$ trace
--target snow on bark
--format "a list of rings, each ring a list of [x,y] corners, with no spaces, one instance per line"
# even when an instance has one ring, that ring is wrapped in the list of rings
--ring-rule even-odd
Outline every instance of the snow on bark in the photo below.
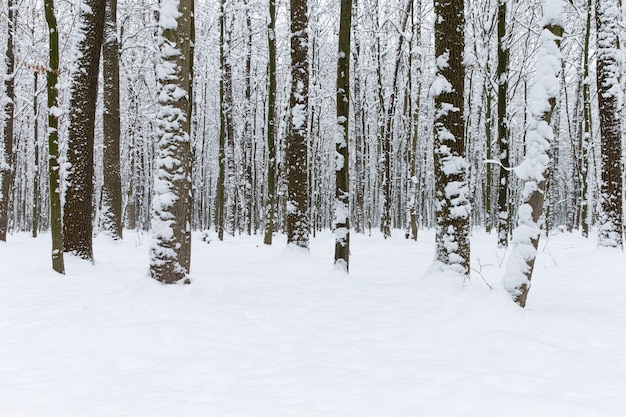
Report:
[[[470,252],[469,240],[471,204],[469,196],[468,173],[468,165],[465,148],[464,91],[465,64],[464,53],[464,10],[463,1],[443,0],[435,3],[435,48],[437,73],[431,88],[431,92],[435,98],[435,138],[434,149],[435,163],[436,225],[437,231],[436,254],[435,263],[462,275],[469,276]]]
[[[189,43],[189,33],[184,29],[189,27],[189,22],[185,25],[181,25],[179,20],[186,17],[180,11],[180,2],[176,0],[165,0],[161,2],[159,43],[161,58],[157,67],[157,73],[159,84],[157,123],[158,135],[157,154],[155,162],[156,170],[152,211],[152,232],[154,241],[150,249],[150,266],[152,277],[166,283],[173,283],[183,278],[188,271],[188,267],[183,261],[181,251],[187,250],[188,241],[185,236],[189,233],[187,221],[188,199],[190,188],[190,162],[188,153],[190,148],[189,124],[189,88],[190,78],[188,61]]]
[[[303,248],[308,248],[309,244],[308,169],[308,115],[309,111],[308,102],[309,69],[308,60],[308,6],[307,1],[297,0],[291,0],[290,4],[291,26],[291,71],[290,118],[291,128],[286,141],[287,199],[287,240],[289,245],[293,245]]]
[[[601,164],[600,213],[598,221],[598,245],[608,247],[623,247],[622,178],[623,171],[622,150],[622,139],[620,115],[622,106],[622,92],[619,78],[620,72],[619,63],[621,59],[621,54],[619,49],[618,32],[619,11],[615,0],[598,0],[596,4],[597,44],[597,70],[598,102],[600,118],[601,146]]]
[[[559,0],[543,0],[543,29],[540,35],[536,63],[536,72],[528,102],[528,110],[530,114],[529,129],[526,146],[526,154],[522,163],[512,171],[525,183],[522,194],[522,204],[518,210],[517,224],[512,234],[512,252],[509,258],[504,279],[504,286],[518,304],[524,307],[530,285],[543,219],[543,207],[546,176],[550,159],[548,153],[554,134],[550,124],[551,113],[555,107],[560,85],[559,76],[561,69],[560,43],[563,30],[563,2]]]

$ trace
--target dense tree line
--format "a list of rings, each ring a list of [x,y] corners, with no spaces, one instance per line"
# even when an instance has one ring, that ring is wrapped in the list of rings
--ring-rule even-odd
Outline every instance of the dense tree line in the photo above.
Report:
[[[153,232],[150,267],[153,277],[167,283],[179,281],[189,272],[192,231],[214,229],[219,240],[238,234],[261,234],[268,245],[276,232],[285,232],[290,244],[307,249],[310,235],[331,227],[336,233],[335,263],[348,271],[351,232],[371,234],[377,228],[386,239],[396,229],[417,240],[419,228],[437,227],[436,262],[463,275],[470,275],[470,231],[477,226],[496,233],[498,247],[513,246],[506,282],[515,300],[524,306],[540,235],[555,229],[580,229],[584,236],[597,229],[601,246],[623,247],[623,127],[621,123],[623,10],[617,0],[473,0],[468,2],[404,0],[229,0],[195,3],[191,0],[76,0],[55,4],[50,0],[9,0],[0,12],[3,60],[1,64],[0,239],[7,240],[7,232],[52,230],[54,269],[63,273],[63,251],[93,260],[92,237],[100,231],[121,240],[124,228]]]

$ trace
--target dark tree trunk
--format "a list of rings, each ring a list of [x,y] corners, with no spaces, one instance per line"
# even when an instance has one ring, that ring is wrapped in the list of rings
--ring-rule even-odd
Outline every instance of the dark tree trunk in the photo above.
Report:
[[[435,143],[434,147],[436,208],[436,260],[465,276],[469,276],[470,268],[470,259],[469,230],[471,206],[469,198],[468,175],[468,166],[465,147],[464,92],[465,68],[463,64],[464,44],[464,5],[462,1],[452,0],[442,0],[435,3],[435,12],[438,17],[435,21],[435,54],[437,61],[437,73],[434,87],[435,101]]]
[[[34,150],[34,166],[33,189],[32,223],[32,235],[35,239],[38,235],[39,223],[39,204],[40,183],[39,160],[39,113],[38,90],[38,73],[36,70],[33,75],[33,114],[34,124],[33,128]]]
[[[94,176],[94,134],[96,103],[98,84],[100,53],[102,45],[106,0],[86,0],[85,4],[92,12],[86,12],[86,8],[81,9],[80,18],[84,36],[79,41],[77,49],[81,54],[76,63],[76,69],[73,74],[69,134],[67,155],[68,163],[63,225],[64,229],[64,250],[70,252],[81,258],[93,261],[92,235],[93,227],[92,223]]]
[[[598,242],[599,246],[623,247],[622,178],[623,174],[621,120],[620,116],[620,103],[621,87],[619,81],[620,74],[618,57],[619,51],[619,34],[618,30],[619,12],[617,0],[597,0],[596,6],[597,40],[597,71],[598,103],[600,119],[601,147],[601,180],[600,194],[601,212],[598,224],[599,234]]]
[[[498,65],[497,70],[498,92],[497,108],[498,120],[498,140],[499,160],[502,167],[509,167],[509,135],[507,117],[508,68],[509,64],[509,54],[508,39],[506,39],[506,24],[507,4],[507,0],[500,0],[498,8]],[[502,168],[499,170],[498,195],[498,210],[497,221],[498,247],[504,248],[508,246],[509,226],[510,222],[509,217],[509,203],[508,199],[509,179],[508,170]]]
[[[276,38],[275,27],[276,17],[275,0],[269,0],[268,46],[269,57],[268,68],[268,99],[267,122],[267,162],[268,166],[267,173],[267,197],[265,207],[265,223],[264,244],[271,245],[273,233],[275,229],[276,193],[276,169],[277,165],[276,156],[276,129],[277,125],[276,120]]]
[[[58,139],[58,93],[57,88],[59,68],[59,52],[57,22],[55,17],[53,0],[45,0],[44,5],[49,37],[49,66],[47,70],[48,137],[49,155],[48,159],[50,206],[50,222],[52,242],[52,268],[59,273],[64,274],[64,245],[60,196],[61,185],[60,180],[59,148]]]
[[[14,28],[15,22],[15,10],[13,0],[8,0],[8,18],[5,63],[7,73],[5,80],[5,87],[4,112],[5,116],[2,149],[0,153],[0,241],[6,241],[9,222],[9,197],[12,189],[13,165],[14,116],[15,110],[14,102],[15,98],[14,86],[15,82]]]
[[[349,170],[349,128],[350,106],[350,39],[352,12],[352,0],[341,0],[340,22],[338,46],[337,75],[336,87],[337,91],[336,101],[337,135],[335,140],[336,146],[336,174],[335,189],[336,193],[335,212],[335,233],[336,237],[335,252],[335,265],[348,273],[349,265],[350,243],[350,193]]]
[[[119,47],[117,33],[117,0],[106,0],[105,25],[102,52],[104,81],[103,88],[104,101],[103,122],[104,143],[103,156],[103,171],[104,177],[102,195],[102,229],[114,239],[121,239],[123,231],[122,216],[122,192],[120,170],[120,101],[119,58]]]

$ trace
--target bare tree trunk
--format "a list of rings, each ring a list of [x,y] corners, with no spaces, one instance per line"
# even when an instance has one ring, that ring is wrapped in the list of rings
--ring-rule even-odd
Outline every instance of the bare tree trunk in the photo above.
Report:
[[[58,92],[57,88],[59,69],[59,52],[57,22],[55,17],[53,0],[44,0],[45,14],[48,27],[49,41],[49,65],[47,71],[48,139],[49,156],[48,161],[50,204],[50,222],[52,242],[52,267],[57,273],[64,274],[64,245],[60,196],[61,189],[60,174],[58,132]]]
[[[335,140],[336,146],[336,179],[335,188],[336,192],[335,211],[335,234],[336,238],[335,249],[335,266],[348,273],[349,267],[350,241],[350,193],[349,170],[349,133],[350,99],[350,40],[352,13],[352,0],[341,0],[340,21],[338,47],[337,72],[337,80],[336,87],[337,91],[336,104],[337,131]]]
[[[421,17],[422,9],[422,5],[421,0],[417,0],[413,5],[411,11],[411,21],[414,33],[412,37],[409,65],[409,74],[415,81],[416,96],[412,116],[411,143],[409,163],[410,167],[409,176],[410,185],[409,190],[409,207],[408,212],[409,216],[410,238],[414,240],[418,238],[417,210],[418,190],[417,165],[417,149],[419,134],[419,118],[421,102],[422,72],[422,52],[417,53],[418,64],[417,65],[418,69],[416,75],[412,76],[411,64],[413,55],[414,42],[417,42],[417,47],[421,48],[421,27],[422,21]],[[416,12],[418,16],[417,23],[415,19]],[[411,88],[413,87],[413,82],[410,82]]]
[[[85,0],[85,7],[81,8],[80,19],[83,35],[78,42],[77,49],[80,53],[72,78],[72,93],[70,115],[70,123],[67,155],[68,163],[63,225],[64,229],[64,250],[84,259],[93,261],[92,232],[93,195],[94,185],[94,133],[100,57],[103,35],[106,0]]]
[[[583,79],[582,83],[583,97],[583,125],[582,134],[580,140],[580,149],[582,154],[579,173],[580,202],[582,233],[583,237],[588,237],[589,233],[589,198],[588,179],[589,157],[589,148],[591,140],[591,135],[593,131],[592,123],[591,102],[589,67],[591,29],[592,6],[592,0],[587,0],[587,8],[586,25],[583,52]]]
[[[252,91],[251,87],[252,71],[252,44],[253,38],[252,29],[252,25],[248,1],[246,1],[246,12],[245,12],[247,44],[247,51],[245,63],[246,72],[245,85],[245,110],[244,115],[245,119],[244,124],[244,169],[243,192],[241,193],[243,197],[244,219],[244,225],[248,235],[252,234],[254,200],[253,195],[254,146],[255,136],[254,122],[252,104]]]
[[[13,168],[13,142],[14,138],[15,96],[15,91],[14,87],[15,79],[15,60],[14,49],[15,9],[13,0],[7,0],[8,14],[6,49],[5,61],[6,65],[5,91],[6,97],[3,101],[4,103],[4,112],[5,116],[2,149],[0,149],[0,241],[6,241],[9,222],[9,200],[12,187]]]
[[[32,235],[35,239],[38,235],[39,223],[39,195],[40,189],[39,154],[39,113],[38,90],[38,73],[36,70],[33,75],[33,116],[34,124],[33,129],[34,151],[34,165],[33,188],[32,224]]]
[[[498,210],[497,221],[498,247],[503,248],[508,246],[509,228],[510,221],[509,206],[509,175],[508,170],[501,167],[509,168],[510,163],[509,154],[510,150],[509,141],[509,133],[507,115],[508,72],[509,60],[509,49],[506,28],[507,0],[499,0],[498,13],[498,65],[497,70],[498,92],[497,108],[498,118],[498,141],[499,159],[501,166],[498,185]]]
[[[104,177],[102,195],[102,226],[104,231],[114,239],[121,239],[123,231],[122,216],[122,191],[120,169],[120,90],[119,67],[119,48],[117,32],[117,0],[106,0],[104,39],[102,49],[104,83],[103,88],[104,101],[103,120],[104,145],[103,154],[103,170]]]
[[[268,68],[268,100],[267,123],[267,150],[268,154],[267,159],[268,168],[267,173],[267,197],[265,207],[265,223],[264,244],[271,245],[273,233],[275,229],[276,205],[276,168],[277,164],[276,157],[276,129],[277,125],[276,114],[276,36],[275,29],[276,17],[275,0],[269,0],[268,46],[269,57]]]

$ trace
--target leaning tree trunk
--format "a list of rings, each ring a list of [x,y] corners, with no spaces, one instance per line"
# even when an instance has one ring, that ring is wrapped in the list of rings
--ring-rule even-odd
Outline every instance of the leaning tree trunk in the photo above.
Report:
[[[192,45],[193,31],[193,0],[163,0],[161,3],[160,34],[159,38],[161,57],[157,70],[159,81],[159,109],[157,117],[158,135],[158,146],[156,162],[157,175],[155,179],[153,204],[152,227],[154,242],[150,250],[150,269],[152,277],[164,283],[170,284],[182,280],[189,271],[190,263],[190,221],[189,212],[191,208],[191,131],[191,71],[193,63]],[[172,10],[178,11],[175,15],[170,14]]]
[[[2,149],[0,149],[0,241],[6,241],[9,222],[9,197],[11,190],[13,171],[13,160],[14,119],[15,107],[14,103],[15,95],[14,91],[15,69],[15,59],[13,43],[14,36],[15,14],[15,10],[13,0],[8,0],[8,14],[7,37],[5,61],[6,65],[5,91],[6,97],[2,100],[4,103],[4,112],[5,116]]]
[[[435,12],[438,17],[435,21],[435,51],[437,66],[436,78],[433,84],[432,91],[435,97],[435,137],[434,144],[436,208],[436,261],[465,276],[469,276],[470,268],[470,248],[469,241],[471,205],[469,196],[468,177],[468,166],[465,147],[464,92],[465,67],[463,63],[464,45],[464,5],[462,1],[452,0],[442,0],[435,3]]]
[[[48,139],[49,156],[48,161],[49,183],[50,213],[50,222],[52,242],[52,268],[59,273],[64,274],[64,269],[62,215],[60,197],[60,191],[61,187],[60,178],[58,131],[58,118],[59,114],[58,103],[58,92],[57,88],[59,69],[59,52],[57,22],[55,17],[53,0],[45,0],[44,4],[49,38],[49,65],[47,71]]]
[[[341,0],[337,66],[336,99],[336,111],[337,129],[335,141],[336,145],[335,222],[335,234],[336,238],[335,249],[335,266],[348,273],[349,265],[350,243],[350,194],[349,171],[349,152],[350,82],[350,39],[352,12],[352,0]]]
[[[531,115],[527,137],[526,154],[522,163],[514,171],[525,182],[522,194],[522,203],[518,210],[517,225],[513,232],[513,249],[508,261],[504,284],[516,303],[523,307],[525,306],[534,267],[539,239],[543,222],[543,207],[547,173],[550,160],[548,153],[554,135],[551,125],[551,118],[560,90],[559,76],[561,69],[560,43],[563,32],[563,1],[558,0],[560,7],[555,7],[556,0],[544,0],[544,5],[550,2],[550,7],[544,7],[544,25],[539,41],[535,80],[530,94],[529,109]]]
[[[599,236],[597,243],[601,246],[623,248],[622,178],[623,174],[621,116],[621,111],[620,60],[618,22],[620,17],[617,0],[596,0],[597,46],[597,71],[598,103],[600,119],[601,147],[601,178],[600,201],[601,209],[598,225]]]
[[[117,0],[107,0],[106,5],[104,39],[102,50],[103,68],[104,81],[103,86],[104,103],[103,118],[104,147],[103,152],[103,170],[102,211],[103,221],[102,226],[104,231],[114,239],[121,239],[123,231],[122,216],[122,193],[120,169],[120,107],[119,50],[117,31]]]
[[[92,232],[93,228],[92,219],[94,182],[94,135],[96,102],[98,86],[100,55],[104,28],[105,0],[85,0],[85,7],[80,9],[80,18],[82,36],[78,38],[78,44],[76,48],[79,52],[72,75],[72,96],[70,106],[70,121],[67,156],[68,163],[63,225],[64,229],[64,251],[73,253],[81,258],[93,261]]]
[[[290,6],[291,21],[290,25],[291,37],[291,64],[290,125],[289,133],[286,139],[287,198],[286,224],[287,228],[287,240],[288,244],[308,249],[309,243],[308,170],[307,164],[308,158],[308,123],[309,113],[308,98],[309,76],[308,49],[308,0],[290,0]]]

